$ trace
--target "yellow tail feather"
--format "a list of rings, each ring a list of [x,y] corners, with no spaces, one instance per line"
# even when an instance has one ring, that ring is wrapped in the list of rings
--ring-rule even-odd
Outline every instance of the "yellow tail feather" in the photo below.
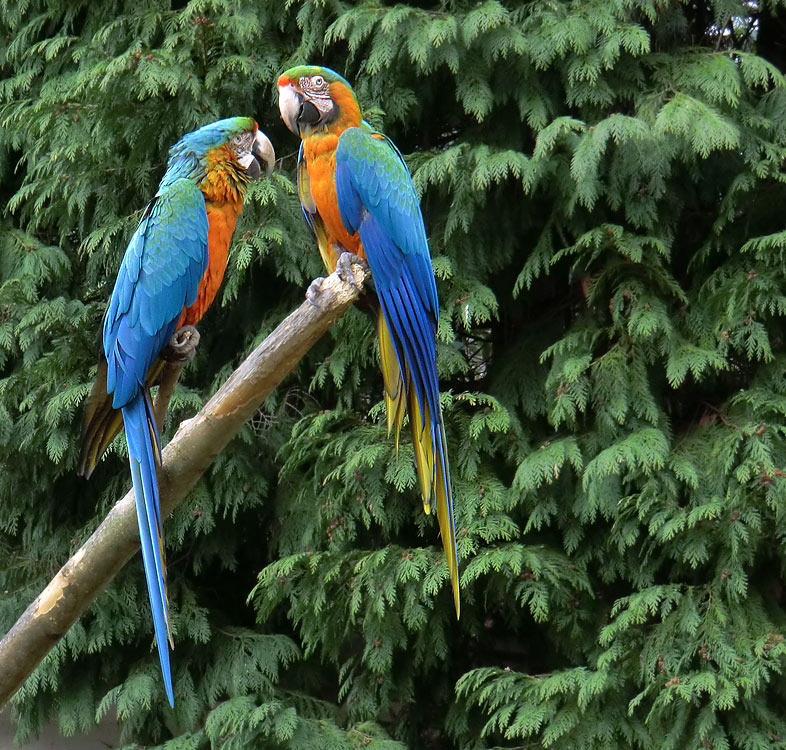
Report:
[[[431,433],[431,416],[428,406],[419,404],[408,370],[404,367],[404,378],[401,372],[390,332],[381,312],[378,312],[378,329],[382,370],[385,392],[388,434],[394,429],[397,452],[400,433],[406,407],[412,431],[416,466],[425,513],[430,514],[432,502],[436,504],[437,516],[452,587],[456,617],[460,617],[460,602],[455,530],[450,517],[449,481],[448,472],[442,457],[446,455],[446,438],[440,417],[437,436]],[[441,442],[442,452],[437,448]]]
[[[448,563],[457,620],[460,616],[460,603],[458,569],[458,561],[456,551],[455,529],[450,519],[448,507],[448,498],[446,494],[447,483],[449,479],[446,474],[441,456],[438,454],[436,458],[436,502],[437,514],[444,550]],[[443,426],[440,424],[441,435],[443,446],[447,445]]]
[[[421,411],[414,388],[410,387],[408,395],[410,425],[412,430],[414,450],[418,477],[420,482],[424,511],[429,515],[431,508],[431,502],[436,478],[434,462],[434,453],[430,425],[430,414],[427,406]]]
[[[387,412],[387,430],[389,435],[394,427],[396,452],[398,454],[400,433],[406,409],[406,393],[391,335],[383,315],[380,310],[377,319],[377,323],[380,348],[380,354]]]
[[[153,450],[154,458],[157,467],[160,468],[162,464],[162,460],[161,447],[154,415],[149,388],[147,388],[145,393],[147,408],[147,425]]]

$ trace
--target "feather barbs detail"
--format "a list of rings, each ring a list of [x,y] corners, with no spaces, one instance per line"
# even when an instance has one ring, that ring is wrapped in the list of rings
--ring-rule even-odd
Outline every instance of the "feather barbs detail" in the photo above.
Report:
[[[199,186],[207,200],[220,204],[233,204],[237,209],[238,214],[242,210],[242,206],[249,180],[232,149],[227,144],[209,150],[205,157],[205,178]]]

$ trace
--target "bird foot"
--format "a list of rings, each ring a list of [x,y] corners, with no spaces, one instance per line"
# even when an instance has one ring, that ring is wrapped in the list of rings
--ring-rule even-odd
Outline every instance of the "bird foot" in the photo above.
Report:
[[[306,292],[306,298],[310,303],[316,307],[319,307],[318,298],[322,292],[322,288],[325,278],[323,277],[316,277],[310,284]]]
[[[200,335],[197,329],[191,325],[184,325],[175,332],[170,339],[162,354],[166,362],[173,363],[185,363],[192,360],[200,340]]]
[[[336,271],[341,279],[345,282],[357,288],[360,287],[365,279],[369,274],[369,269],[365,260],[359,256],[353,253],[344,251],[339,257],[336,266]]]

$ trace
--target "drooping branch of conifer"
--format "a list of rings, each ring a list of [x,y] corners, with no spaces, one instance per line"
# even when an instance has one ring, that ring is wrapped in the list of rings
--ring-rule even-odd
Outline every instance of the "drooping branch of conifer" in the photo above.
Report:
[[[352,269],[354,285],[335,273],[325,279],[313,304],[305,302],[285,319],[245,360],[195,417],[182,423],[174,437],[163,451],[163,464],[159,472],[161,511],[165,517],[184,499],[200,477],[240,428],[257,410],[263,401],[357,297],[367,276],[366,266],[354,265]],[[59,571],[0,642],[0,707],[8,700],[46,655],[138,549],[139,543],[133,492],[129,491],[111,510],[93,534]]]

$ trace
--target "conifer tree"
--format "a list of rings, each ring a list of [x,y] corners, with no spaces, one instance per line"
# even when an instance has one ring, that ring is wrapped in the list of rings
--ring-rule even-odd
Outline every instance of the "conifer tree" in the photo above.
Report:
[[[398,143],[421,194],[441,301],[438,359],[454,486],[463,587],[461,620],[456,622],[434,518],[422,515],[409,442],[397,452],[386,431],[374,330],[360,311],[349,311],[234,441],[166,524],[174,634],[175,709],[163,699],[140,564],[129,564],[32,675],[12,701],[22,743],[53,720],[66,735],[85,733],[105,714],[117,714],[126,746],[178,750],[212,748],[596,748],[786,748],[784,541],[786,534],[786,99],[785,6],[775,0],[683,4],[662,0],[457,0],[415,3],[243,0],[147,0],[0,0],[0,320],[0,631],[4,632],[127,487],[121,438],[87,484],[75,476],[81,407],[92,379],[101,315],[126,243],[163,171],[167,148],[184,132],[223,116],[253,114],[283,157],[281,171],[254,187],[236,234],[221,300],[202,322],[200,350],[175,391],[164,439],[222,382],[241,357],[297,303],[322,266],[294,195],[296,143],[277,118],[274,85],[278,73],[296,62],[328,64],[354,84],[367,119]]]

